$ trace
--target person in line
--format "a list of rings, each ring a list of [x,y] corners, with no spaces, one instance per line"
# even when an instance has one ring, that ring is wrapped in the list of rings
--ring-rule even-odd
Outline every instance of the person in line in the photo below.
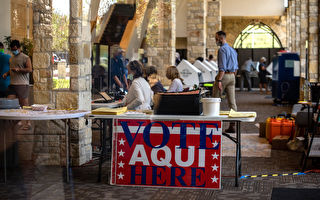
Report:
[[[93,88],[97,90],[98,91],[102,91],[102,90],[106,85],[104,81],[105,77],[105,75],[106,71],[104,67],[100,65],[94,65],[94,67],[92,69],[92,76]]]
[[[265,88],[265,93],[268,94],[269,94],[267,83],[268,83],[266,75],[267,75],[266,64],[266,59],[265,57],[261,57],[259,63],[259,74],[258,72],[259,80],[260,94],[263,94],[262,86],[263,87]]]
[[[251,57],[249,57],[240,68],[240,73],[241,77],[240,82],[240,91],[243,91],[244,85],[244,80],[246,80],[248,86],[248,90],[249,92],[252,91],[251,86],[251,79],[250,75],[251,71],[252,71],[256,70],[252,60]]]
[[[21,46],[19,41],[17,40],[12,40],[10,44],[11,51],[13,55],[14,56],[10,58],[10,70],[3,74],[3,78],[6,79],[9,75],[11,79],[11,82],[8,89],[8,97],[9,99],[13,99],[17,98],[19,99],[19,103],[21,107],[25,106],[29,106],[28,98],[29,94],[29,73],[32,72],[32,67],[31,60],[28,56],[21,52]],[[29,130],[31,127],[30,121],[26,121],[26,123],[22,125],[22,129],[25,130]]]
[[[214,83],[213,92],[213,97],[217,98],[222,96],[222,92],[225,91],[227,96],[228,102],[228,106],[233,110],[237,111],[237,107],[235,97],[235,75],[238,69],[237,52],[231,47],[230,47],[226,41],[226,32],[220,31],[215,34],[216,44],[220,47],[218,53],[218,65],[219,71],[217,75]],[[235,123],[230,123],[229,128],[225,131],[228,133],[235,133]]]
[[[214,61],[213,55],[211,53],[208,58],[208,61]]]
[[[181,61],[180,56],[180,55],[177,51],[175,54],[175,65],[178,66]]]
[[[120,88],[124,89],[122,90],[124,91],[128,89],[128,85],[126,76],[125,71],[126,71],[122,57],[123,50],[120,48],[118,48],[116,52],[114,54],[112,59],[111,60],[111,84],[112,88],[116,91],[120,91],[121,90]]]
[[[10,83],[10,77],[6,78],[7,79],[2,78],[3,74],[9,71],[10,67],[9,66],[9,61],[11,56],[7,54],[4,53],[4,46],[2,42],[0,42],[0,98],[2,98],[7,97],[7,93],[8,87]]]
[[[167,92],[182,92],[183,90],[183,80],[180,76],[179,72],[176,66],[169,66],[166,71],[166,77],[170,80],[172,81],[170,86]]]
[[[148,82],[151,88],[154,93],[155,94],[161,92],[166,92],[166,90],[163,86],[157,74],[157,70],[155,66],[149,66],[145,68],[145,78]]]
[[[136,60],[129,62],[127,66],[128,70],[128,75],[132,74],[133,76],[133,80],[127,94],[123,100],[123,104],[130,110],[150,110],[153,96],[153,93],[150,87],[148,82],[142,77],[143,75],[143,67],[142,65],[139,61]]]

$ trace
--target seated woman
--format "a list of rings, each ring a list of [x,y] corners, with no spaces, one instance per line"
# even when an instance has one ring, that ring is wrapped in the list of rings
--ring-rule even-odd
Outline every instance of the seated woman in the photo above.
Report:
[[[183,80],[180,76],[178,69],[177,70],[176,66],[171,66],[167,68],[166,73],[166,77],[172,81],[172,82],[167,92],[182,92],[183,90]]]
[[[157,74],[157,70],[155,66],[150,66],[145,68],[145,77],[147,81],[148,81],[150,86],[152,90],[155,94],[161,92],[165,92],[166,90],[161,83]]]
[[[150,106],[153,97],[153,93],[147,81],[142,77],[143,73],[142,69],[142,65],[139,61],[136,60],[129,62],[127,66],[128,70],[128,78],[131,73],[133,77],[132,83],[129,89],[127,94],[123,100],[124,105],[130,110],[144,110],[151,109],[151,104]]]

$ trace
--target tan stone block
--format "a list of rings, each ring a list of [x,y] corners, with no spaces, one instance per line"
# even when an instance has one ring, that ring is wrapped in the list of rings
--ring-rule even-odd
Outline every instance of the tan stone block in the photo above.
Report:
[[[52,97],[52,92],[48,91],[40,91],[34,90],[34,103],[37,104],[43,104],[50,103],[50,101]]]
[[[80,130],[86,128],[87,128],[86,122],[87,120],[85,118],[81,117],[82,118],[75,119],[71,119],[70,122],[70,128],[74,130]]]
[[[50,55],[47,53],[34,53],[33,56],[33,67],[34,69],[43,68],[48,68],[50,65]]]
[[[58,92],[56,97],[56,101],[57,109],[61,109],[76,108],[74,109],[78,108],[78,103],[79,97],[78,93],[70,92]]]
[[[75,24],[70,24],[69,28],[70,36],[71,37],[80,37],[81,35],[81,24],[79,23],[73,23]]]
[[[84,43],[83,46],[83,58],[86,59],[90,59],[91,57],[91,44],[89,43]]]
[[[60,155],[58,154],[42,153],[40,153],[34,156],[36,157],[35,160],[35,164],[38,165],[59,165],[60,163]]]
[[[71,78],[75,78],[79,76],[80,76],[80,66],[82,65],[70,65],[70,76]]]
[[[91,92],[85,91],[84,92],[80,92],[79,105],[79,109],[82,110],[91,110]]]
[[[40,52],[41,48],[41,43],[40,39],[34,39],[33,41],[34,47],[33,52],[36,53],[36,52]]]
[[[35,69],[34,71],[33,69],[33,74],[32,72],[34,82],[39,82],[40,80],[40,71]]]

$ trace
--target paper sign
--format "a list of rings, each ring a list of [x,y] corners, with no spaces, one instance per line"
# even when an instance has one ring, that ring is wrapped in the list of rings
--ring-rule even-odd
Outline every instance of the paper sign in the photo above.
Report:
[[[113,135],[112,158],[111,185],[126,185],[160,187],[189,188],[196,188],[219,189],[221,186],[221,147],[222,121],[187,121],[183,120],[171,121],[161,121],[129,119],[119,119],[114,121]]]

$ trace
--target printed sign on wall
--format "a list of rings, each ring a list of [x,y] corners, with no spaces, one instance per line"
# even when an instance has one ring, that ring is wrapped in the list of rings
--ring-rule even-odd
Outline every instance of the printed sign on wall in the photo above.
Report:
[[[202,188],[218,189],[221,185],[221,145],[222,121],[187,121],[183,120],[171,121],[166,121],[127,119],[118,119],[113,122],[112,166],[111,185],[133,185],[161,187]]]

